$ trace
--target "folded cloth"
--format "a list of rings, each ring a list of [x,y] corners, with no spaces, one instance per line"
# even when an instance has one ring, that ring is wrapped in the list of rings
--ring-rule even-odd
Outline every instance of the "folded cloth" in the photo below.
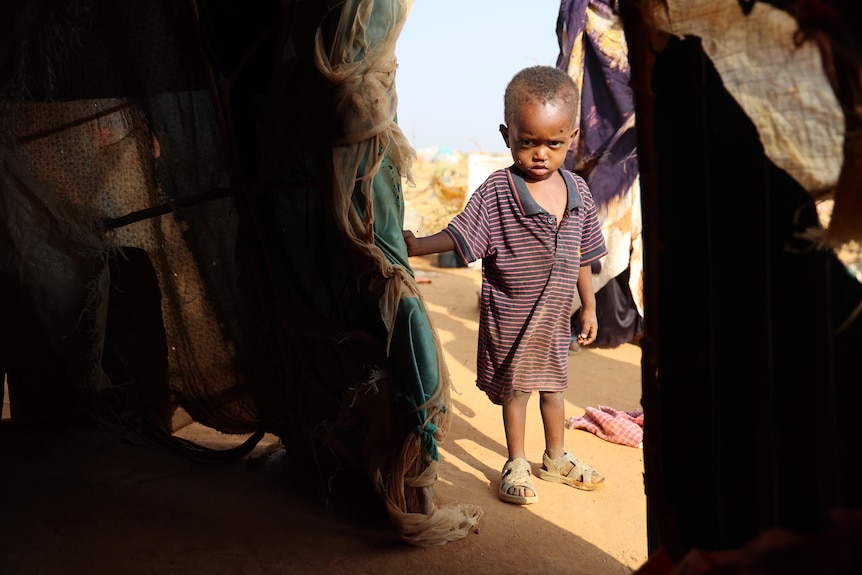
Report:
[[[592,432],[602,439],[616,443],[633,447],[643,448],[643,432],[644,416],[643,411],[637,409],[629,412],[621,411],[605,406],[600,406],[597,408],[587,407],[584,415],[580,417],[570,417],[566,422],[566,428],[571,429],[581,429]]]

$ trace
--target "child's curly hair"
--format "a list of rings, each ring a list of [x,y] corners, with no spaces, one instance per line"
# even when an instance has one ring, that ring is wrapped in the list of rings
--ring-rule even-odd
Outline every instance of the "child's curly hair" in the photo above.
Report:
[[[558,101],[571,109],[573,123],[578,102],[578,90],[572,78],[563,70],[550,66],[543,66],[539,65],[526,68],[518,72],[507,85],[504,97],[504,116],[506,124],[511,122],[519,106],[527,102],[535,101],[542,103]]]

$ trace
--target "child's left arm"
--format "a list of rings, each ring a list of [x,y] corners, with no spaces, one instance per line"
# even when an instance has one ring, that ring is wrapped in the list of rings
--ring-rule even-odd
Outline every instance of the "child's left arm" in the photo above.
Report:
[[[581,330],[577,337],[578,344],[585,345],[592,343],[595,339],[597,335],[598,325],[596,309],[596,300],[592,282],[592,274],[590,264],[586,264],[581,266],[577,283],[577,288],[581,303],[580,316]]]

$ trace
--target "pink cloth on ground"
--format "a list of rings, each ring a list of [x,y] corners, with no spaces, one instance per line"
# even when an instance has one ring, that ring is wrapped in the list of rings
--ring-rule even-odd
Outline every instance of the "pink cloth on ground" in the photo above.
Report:
[[[587,407],[584,415],[580,417],[570,417],[566,422],[566,428],[571,429],[582,429],[593,433],[603,439],[616,443],[633,447],[642,447],[643,435],[644,414],[641,410],[621,411],[605,406],[600,406],[597,408]]]

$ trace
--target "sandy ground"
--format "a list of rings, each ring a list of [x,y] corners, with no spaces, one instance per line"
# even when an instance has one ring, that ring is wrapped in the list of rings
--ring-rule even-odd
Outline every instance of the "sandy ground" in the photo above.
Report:
[[[477,528],[464,539],[436,548],[412,548],[396,537],[377,498],[358,477],[336,477],[328,492],[321,487],[314,471],[290,462],[273,437],[268,437],[244,460],[218,464],[197,463],[128,429],[24,428],[0,423],[0,572],[4,574],[130,574],[415,573],[471,573],[619,574],[631,572],[647,560],[646,510],[642,450],[607,442],[586,431],[567,430],[568,446],[607,477],[607,487],[592,493],[538,480],[539,502],[524,507],[501,503],[495,496],[506,451],[500,412],[474,387],[479,271],[468,268],[438,268],[434,257],[413,260],[428,307],[443,344],[455,387],[452,393],[453,424],[441,451],[440,473],[435,492],[438,503],[459,502],[479,505],[485,510]],[[629,344],[610,350],[584,349],[570,357],[571,387],[566,394],[568,415],[582,415],[586,406],[605,405],[628,411],[640,406],[640,348]],[[538,403],[530,404],[527,440],[531,463],[538,469],[544,445]],[[202,444],[223,449],[239,440],[193,423],[178,434]]]

